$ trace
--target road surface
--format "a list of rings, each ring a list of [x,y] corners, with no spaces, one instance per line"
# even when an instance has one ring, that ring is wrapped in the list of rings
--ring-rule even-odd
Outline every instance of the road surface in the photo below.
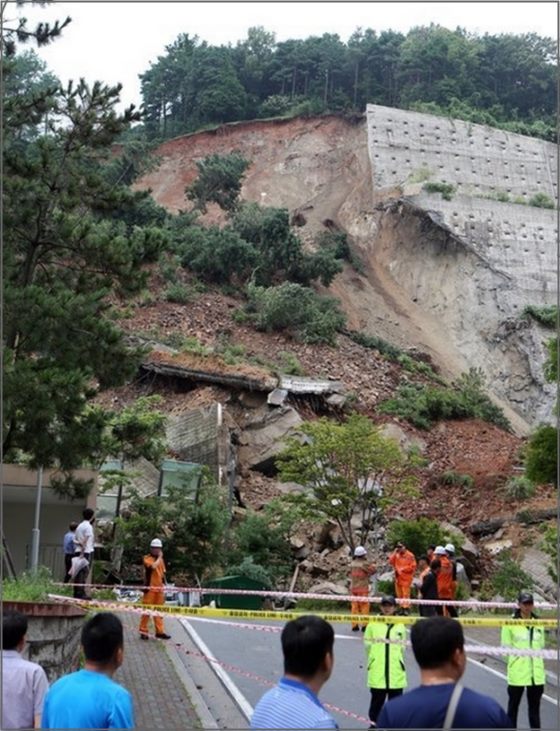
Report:
[[[220,728],[246,728],[252,709],[267,688],[276,683],[282,674],[282,657],[279,633],[283,625],[279,622],[245,622],[264,629],[259,630],[224,620],[203,618],[190,618],[180,621],[189,637],[202,655],[215,657],[221,664],[211,663],[222,685],[235,700],[239,718],[221,712],[217,706],[216,692],[212,701],[214,714],[221,716]],[[349,625],[334,624],[335,638],[334,654],[335,658],[333,675],[321,692],[321,700],[330,706],[330,710],[342,729],[365,729],[368,725],[369,691],[365,685],[364,653],[362,636],[351,632]],[[470,658],[464,680],[466,686],[495,698],[503,707],[507,708],[507,695],[504,664],[489,657],[482,663]],[[542,729],[560,729],[560,719],[557,689],[547,688],[541,706]],[[411,650],[407,648],[406,662],[410,689],[419,684],[419,674]],[[528,729],[527,707],[524,697],[519,714],[518,729]],[[189,660],[195,669],[197,664],[206,665],[206,660],[198,658]]]

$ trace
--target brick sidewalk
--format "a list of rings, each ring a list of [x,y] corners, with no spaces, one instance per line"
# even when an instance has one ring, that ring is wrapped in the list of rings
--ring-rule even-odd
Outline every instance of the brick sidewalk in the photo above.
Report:
[[[137,615],[120,614],[125,630],[125,653],[123,666],[116,672],[115,679],[130,691],[133,697],[135,722],[137,729],[192,729],[203,728],[183,683],[176,670],[165,646],[165,641],[151,639],[147,642],[139,640]],[[169,618],[166,622],[166,630],[172,635],[176,620]]]

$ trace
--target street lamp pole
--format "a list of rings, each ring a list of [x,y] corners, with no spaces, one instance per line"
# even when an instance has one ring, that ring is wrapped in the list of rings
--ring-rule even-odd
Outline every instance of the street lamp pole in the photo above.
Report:
[[[35,511],[34,526],[32,530],[31,558],[30,565],[30,569],[32,573],[36,573],[38,568],[40,533],[39,527],[43,477],[43,467],[39,466],[37,473],[37,490],[35,506]]]

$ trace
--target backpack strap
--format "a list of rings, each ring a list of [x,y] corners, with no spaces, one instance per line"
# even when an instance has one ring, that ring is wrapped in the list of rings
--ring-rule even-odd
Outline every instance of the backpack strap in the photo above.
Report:
[[[463,687],[461,683],[457,682],[454,687],[448,705],[442,729],[443,731],[447,731],[452,728],[459,702],[463,691]]]

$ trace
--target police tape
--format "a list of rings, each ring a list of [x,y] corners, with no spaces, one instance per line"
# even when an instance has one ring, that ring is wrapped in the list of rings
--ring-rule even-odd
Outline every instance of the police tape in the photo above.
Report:
[[[170,585],[159,587],[136,585],[112,584],[88,584],[88,589],[106,589],[142,592],[147,591],[159,591],[167,593],[192,593],[218,595],[233,595],[296,599],[314,599],[318,600],[378,603],[382,601],[382,596],[343,595],[282,591],[215,588],[205,587],[178,587]],[[468,600],[442,599],[435,600],[421,599],[405,599],[395,598],[397,604],[425,606],[453,606],[459,608],[494,608],[515,609],[519,606],[517,602],[494,601],[488,601],[472,599]],[[560,604],[549,602],[535,602],[534,608],[558,610]],[[73,587],[73,583],[53,582],[58,586]]]
[[[464,650],[471,654],[476,654],[502,656],[510,655],[524,657],[537,657],[554,660],[558,659],[558,650],[554,649],[545,649],[539,650],[515,648],[510,648],[503,646],[496,646],[480,644],[474,645],[465,644]],[[280,627],[273,627],[265,625],[259,625],[237,622],[224,621],[219,619],[203,618],[198,617],[193,619],[203,622],[217,623],[221,626],[231,627],[237,629],[269,633],[280,634],[282,630]],[[391,644],[402,645],[408,647],[412,646],[410,641],[405,641],[382,638],[374,638],[372,639],[349,636],[344,639],[355,641],[359,641],[366,645],[371,644]]]
[[[143,604],[134,606],[126,602],[110,602],[98,600],[82,600],[60,595],[48,594],[53,600],[80,604],[84,606],[111,608],[117,611],[122,611],[124,607],[131,609],[136,613],[142,613],[157,616],[173,616],[228,617],[238,619],[251,619],[281,621],[288,621],[306,615],[313,614],[331,622],[348,622],[352,621],[352,615],[341,613],[332,613],[312,611],[285,611],[249,610],[203,607],[184,607],[165,605]],[[558,619],[532,619],[526,620],[494,617],[488,618],[471,618],[459,617],[458,621],[464,626],[483,627],[500,627],[506,625],[515,625],[549,627],[553,628],[558,625]],[[420,618],[415,616],[391,616],[363,614],[359,616],[359,622],[369,622],[411,625]]]

